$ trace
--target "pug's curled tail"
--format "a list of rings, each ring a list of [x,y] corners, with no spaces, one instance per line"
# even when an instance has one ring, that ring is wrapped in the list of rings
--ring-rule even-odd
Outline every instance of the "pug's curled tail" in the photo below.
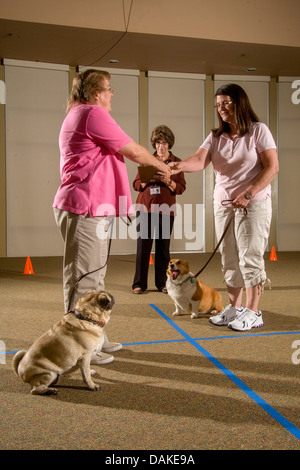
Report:
[[[28,351],[22,350],[20,351],[19,351],[14,355],[12,363],[13,368],[17,376],[18,374],[19,376],[18,371],[19,364],[26,353]]]

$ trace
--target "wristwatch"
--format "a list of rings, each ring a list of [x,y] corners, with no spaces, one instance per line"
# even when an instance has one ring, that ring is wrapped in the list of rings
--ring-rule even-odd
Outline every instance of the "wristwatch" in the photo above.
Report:
[[[168,187],[169,187],[172,192],[174,192],[176,188],[176,182],[175,184],[175,188],[172,187],[173,180],[171,178],[169,183],[166,183]]]
[[[252,199],[252,197],[248,191],[246,190],[245,189],[244,194],[245,199],[250,200]]]

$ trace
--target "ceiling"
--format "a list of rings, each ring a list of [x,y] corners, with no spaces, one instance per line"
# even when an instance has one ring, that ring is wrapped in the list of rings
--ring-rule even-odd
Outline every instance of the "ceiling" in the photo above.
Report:
[[[57,25],[0,19],[0,58],[44,62],[77,66],[95,66],[105,68],[116,68],[134,69],[144,71],[162,71],[192,73],[198,73],[210,75],[220,74],[224,75],[251,75],[300,77],[300,47],[294,47],[223,41],[166,35],[148,34]],[[117,59],[119,63],[112,65],[108,60]],[[255,67],[253,72],[245,70],[250,67]]]

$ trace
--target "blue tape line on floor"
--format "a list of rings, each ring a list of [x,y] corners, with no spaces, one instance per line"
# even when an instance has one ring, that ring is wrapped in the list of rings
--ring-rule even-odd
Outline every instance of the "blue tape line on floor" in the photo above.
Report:
[[[213,356],[204,348],[200,345],[183,330],[163,312],[157,307],[153,304],[149,305],[158,313],[177,331],[207,358],[227,376],[231,380],[245,393],[278,422],[293,435],[300,440],[300,430],[279,413],[266,402],[258,395],[254,392],[217,359]]]
[[[246,338],[253,337],[270,336],[287,335],[300,334],[300,331],[290,331],[288,332],[278,332],[268,333],[240,334],[221,336],[206,337],[194,338],[195,341],[220,340],[223,339],[229,339]],[[185,339],[176,339],[172,340],[163,340],[149,341],[137,342],[127,343],[123,343],[122,342],[123,346],[128,346],[150,344],[173,343],[179,342],[183,342],[188,341]]]
[[[289,335],[300,334],[300,331],[289,331],[287,332],[278,332],[268,333],[240,334],[221,336],[206,337],[194,338],[195,341],[219,340],[223,339],[227,340],[228,339],[247,338],[251,337],[272,336],[285,335]],[[140,342],[122,343],[123,346],[135,346],[151,344],[157,344],[172,343],[190,341],[186,339],[174,339],[172,340],[166,340],[146,341]],[[10,354],[14,354],[18,352],[18,350],[14,351],[0,351],[0,355]]]

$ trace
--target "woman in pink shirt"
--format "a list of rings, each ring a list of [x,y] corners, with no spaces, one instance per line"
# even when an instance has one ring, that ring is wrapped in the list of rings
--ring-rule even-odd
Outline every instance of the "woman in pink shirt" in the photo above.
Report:
[[[110,85],[110,73],[89,68],[75,77],[70,95],[66,117],[62,125],[59,137],[61,184],[56,194],[53,205],[55,218],[64,240],[64,255],[63,278],[65,312],[74,311],[76,301],[89,289],[104,289],[104,281],[108,252],[109,223],[113,217],[128,215],[132,204],[126,167],[123,156],[139,164],[152,165],[158,170],[158,174],[170,175],[170,171],[165,164],[156,159],[150,152],[131,139],[118,125],[110,114],[113,91]],[[104,364],[110,362],[115,358],[107,353],[121,349],[122,345],[118,343],[110,343],[104,333],[105,339],[102,349],[92,359],[92,364]],[[90,273],[77,282],[77,280],[86,273]]]
[[[264,255],[269,235],[271,219],[271,183],[279,168],[275,142],[267,126],[259,121],[251,106],[247,95],[241,87],[235,84],[221,86],[216,93],[216,108],[218,113],[219,127],[213,130],[194,155],[179,163],[172,166],[173,171],[193,172],[205,169],[211,161],[215,174],[214,207],[216,237],[220,239],[229,221],[234,217],[220,247],[223,272],[230,302],[223,311],[208,320],[215,325],[226,325],[230,328],[239,331],[249,330],[253,327],[263,326],[262,315],[258,308],[259,300],[266,277]],[[241,305],[244,286],[246,291],[246,299],[245,308]]]

